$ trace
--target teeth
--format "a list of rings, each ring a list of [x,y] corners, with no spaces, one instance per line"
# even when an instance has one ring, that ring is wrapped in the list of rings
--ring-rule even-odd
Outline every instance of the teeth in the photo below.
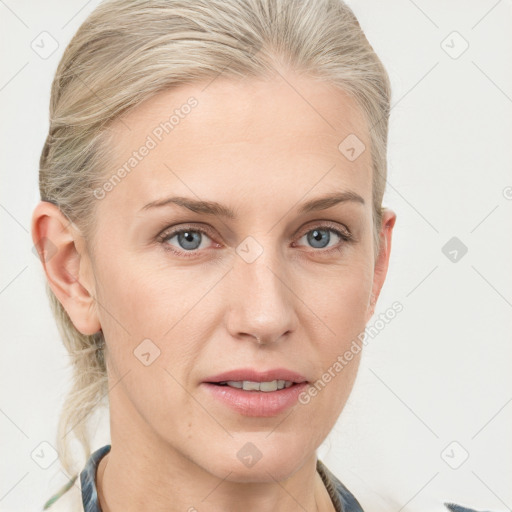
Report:
[[[243,387],[243,383],[242,382],[234,381],[227,381],[227,385],[231,386],[232,387],[239,388],[241,389]]]
[[[253,390],[257,391],[260,390],[260,383],[256,382],[248,381],[243,381],[243,389],[247,391]]]
[[[227,381],[225,384],[232,387],[249,391],[258,391],[269,392],[278,390],[292,386],[294,382],[282,380],[275,380],[268,382],[241,381]]]

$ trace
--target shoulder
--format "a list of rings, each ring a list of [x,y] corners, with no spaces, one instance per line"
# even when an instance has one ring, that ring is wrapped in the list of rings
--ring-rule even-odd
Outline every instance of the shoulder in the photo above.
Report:
[[[317,469],[324,482],[329,493],[330,494],[337,512],[364,512],[360,504],[355,497],[339,479],[317,458]],[[446,502],[444,503],[440,501],[439,506],[435,508],[440,512],[493,512],[488,510],[484,511],[475,509],[460,505]]]
[[[83,512],[82,497],[80,478],[76,475],[71,479],[65,485],[54,493],[46,502],[43,506],[42,510],[52,512]]]
[[[91,454],[85,466],[82,471],[71,479],[60,489],[53,494],[46,502],[43,506],[42,510],[52,512],[84,512],[84,510],[97,510],[97,501],[96,484],[95,482],[97,469],[100,459],[110,451],[111,445],[109,444],[98,449]]]
[[[361,506],[355,497],[327,467],[323,463],[320,459],[317,459],[317,470],[321,477],[330,495],[337,512],[364,512]]]

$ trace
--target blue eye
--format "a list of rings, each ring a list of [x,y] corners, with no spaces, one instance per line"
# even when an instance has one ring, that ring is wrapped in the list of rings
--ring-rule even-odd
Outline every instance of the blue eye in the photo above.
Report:
[[[208,237],[206,231],[196,228],[187,228],[164,234],[159,240],[163,243],[170,246],[169,241],[176,237],[177,242],[179,245],[177,252],[189,252],[199,250],[204,236]]]
[[[321,229],[319,230],[315,230],[309,233],[308,233],[307,237],[308,243],[312,243],[315,248],[325,248],[329,244],[331,237],[331,230],[325,230]],[[316,245],[318,242],[320,246]]]
[[[330,228],[326,228],[320,227],[321,228],[316,228],[307,232],[302,238],[306,237],[308,243],[313,247],[319,249],[323,249],[328,246],[328,245],[331,240],[331,233],[335,233],[338,238],[343,238],[341,233],[334,230]]]

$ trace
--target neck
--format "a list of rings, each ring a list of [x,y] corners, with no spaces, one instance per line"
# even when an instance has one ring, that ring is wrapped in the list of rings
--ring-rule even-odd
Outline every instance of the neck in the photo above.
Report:
[[[176,474],[170,467],[168,472],[154,472],[132,457],[123,457],[123,449],[113,445],[110,452],[101,459],[96,476],[96,482],[99,504],[103,512],[133,512],[144,509],[160,512],[186,511],[191,512],[221,512],[236,509],[242,502],[244,511],[270,512],[276,510],[284,512],[296,512],[298,503],[303,510],[319,512],[336,512],[331,499],[320,476],[316,470],[316,456],[311,457],[303,467],[284,482],[261,482],[242,483],[221,479],[209,474],[198,477],[202,472]],[[146,453],[144,459],[150,461]]]

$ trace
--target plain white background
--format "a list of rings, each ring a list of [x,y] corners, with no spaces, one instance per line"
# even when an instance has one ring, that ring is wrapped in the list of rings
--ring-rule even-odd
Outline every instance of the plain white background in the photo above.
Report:
[[[512,508],[512,385],[512,320],[512,136],[512,4],[510,0],[415,0],[351,0],[350,4],[367,36],[390,74],[393,90],[389,147],[389,179],[384,203],[397,213],[389,273],[372,323],[397,299],[405,309],[367,344],[354,390],[334,430],[319,450],[319,456],[369,511],[443,510],[442,501],[452,501],[477,509],[504,511]],[[0,1],[1,73],[0,78],[2,187],[0,193],[1,257],[0,292],[2,339],[0,412],[1,444],[0,511],[39,510],[49,496],[66,478],[56,461],[45,469],[35,461],[34,450],[49,464],[55,439],[58,414],[69,383],[67,357],[48,306],[41,264],[31,249],[30,218],[38,199],[38,159],[48,128],[48,108],[51,80],[66,44],[98,1],[20,1]],[[33,48],[45,30],[59,44],[54,53],[43,59]],[[105,417],[99,420],[94,449],[110,442]],[[443,248],[454,236],[456,245]]]

